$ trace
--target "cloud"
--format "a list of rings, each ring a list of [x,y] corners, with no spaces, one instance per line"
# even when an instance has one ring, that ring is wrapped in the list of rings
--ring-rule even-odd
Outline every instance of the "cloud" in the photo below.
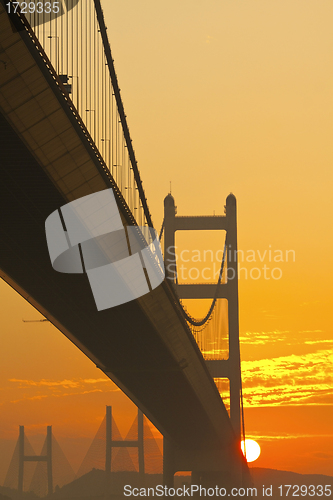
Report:
[[[19,397],[24,389],[23,396],[7,401],[13,404],[25,401],[30,401],[39,400],[52,397],[56,398],[83,395],[100,392],[113,392],[120,391],[109,378],[73,379],[53,380],[47,379],[36,380],[24,379],[17,379],[13,378],[8,381],[17,385],[16,392]],[[106,383],[110,385],[105,386]]]
[[[248,406],[264,406],[318,404],[333,404],[333,375],[332,371],[333,361],[333,353],[329,350],[318,350],[318,351],[302,355],[292,355],[252,361],[243,361],[242,366],[242,374],[244,401]]]
[[[323,331],[321,330],[303,330],[301,331],[297,332],[299,333],[323,333]]]
[[[100,393],[105,392],[104,390],[100,389],[94,389],[90,390],[87,390],[83,391],[66,393],[62,393],[58,394],[54,393],[43,395],[39,395],[28,397],[30,396],[25,396],[22,398],[15,400],[9,402],[13,404],[18,403],[24,401],[30,401],[39,400],[47,398],[59,398],[77,396],[83,395],[100,392]],[[116,387],[115,389],[110,389],[106,392],[116,392],[120,391],[120,389]]]
[[[305,330],[294,333],[287,330],[283,331],[277,330],[265,332],[242,332],[240,336],[240,344],[260,345],[258,344],[266,345],[273,344],[277,342],[282,342],[297,346],[300,344],[300,338],[299,334],[302,334],[302,344],[312,345],[325,343],[329,344],[333,344],[333,340],[328,338],[324,331],[320,330]],[[314,338],[314,334],[323,334],[326,338]]]
[[[332,438],[333,434],[301,434],[297,434],[281,433],[281,432],[274,434],[273,432],[268,434],[263,434],[259,431],[253,431],[246,434],[246,438],[251,439],[265,441],[284,440],[288,439],[289,440],[298,439],[303,438],[301,439],[326,438]],[[333,457],[333,455],[329,455],[325,454],[325,455]]]
[[[111,382],[109,378],[87,379],[78,379],[70,380],[66,379],[59,381],[50,380],[42,379],[38,381],[23,379],[18,379],[12,378],[14,379],[9,379],[9,382],[17,383],[25,387],[33,386],[34,387],[43,387],[41,386],[52,387],[75,388],[80,387],[86,384],[96,384],[100,383]]]
[[[13,404],[28,400],[32,400],[31,401],[35,400],[39,400],[49,397],[46,395],[35,395],[37,396],[30,397],[26,397],[19,399],[10,401],[10,403],[14,403]]]
[[[243,344],[259,345],[260,344],[265,345],[271,342],[285,342],[287,338],[287,333],[289,337],[290,331],[284,331],[274,330],[276,331],[262,332],[245,332],[241,334],[240,339],[240,343]]]
[[[308,340],[303,342],[303,343],[308,345],[321,344],[325,343],[332,344],[333,344],[333,340],[324,340],[317,339],[319,340]]]

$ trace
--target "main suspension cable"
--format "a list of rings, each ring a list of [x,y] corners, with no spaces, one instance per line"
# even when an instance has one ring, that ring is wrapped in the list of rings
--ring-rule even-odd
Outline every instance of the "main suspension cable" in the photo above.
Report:
[[[161,240],[163,234],[164,228],[165,219],[163,219],[163,220],[159,236],[159,240]]]

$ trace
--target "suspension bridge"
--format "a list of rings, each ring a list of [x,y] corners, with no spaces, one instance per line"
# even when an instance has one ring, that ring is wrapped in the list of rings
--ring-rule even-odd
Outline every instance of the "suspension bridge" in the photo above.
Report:
[[[69,0],[62,5],[63,13],[22,9],[17,2],[0,0],[0,58],[1,196],[6,212],[2,226],[2,241],[0,259],[1,277],[47,318],[127,394],[164,436],[163,471],[165,484],[172,484],[176,471],[191,471],[194,480],[202,483],[243,484],[248,481],[248,468],[241,452],[241,378],[239,353],[237,259],[223,257],[219,282],[215,285],[201,285],[197,292],[178,286],[175,270],[167,271],[167,277],[160,286],[136,300],[98,312],[88,289],[86,275],[57,274],[51,267],[45,240],[45,219],[61,206],[78,198],[107,189],[113,190],[124,226],[153,226],[135,155],[118,83],[100,0]],[[165,261],[167,269],[174,263],[167,253],[177,230],[196,229],[226,230],[226,245],[237,254],[236,201],[234,195],[228,195],[224,216],[193,219],[175,216],[173,202],[168,196],[165,201]],[[220,298],[228,302],[228,331],[229,359],[217,359],[214,367],[207,365],[195,337],[212,315]],[[181,299],[194,295],[212,299],[212,305],[204,321],[196,321],[184,310]],[[230,380],[230,417],[212,376]],[[229,270],[233,272],[233,279],[221,279]]]

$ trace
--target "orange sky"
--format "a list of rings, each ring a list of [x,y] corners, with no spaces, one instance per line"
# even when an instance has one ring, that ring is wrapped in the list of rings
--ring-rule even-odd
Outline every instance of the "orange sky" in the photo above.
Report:
[[[248,436],[258,440],[263,452],[255,465],[299,472],[333,474],[332,303],[332,223],[333,33],[331,27],[333,8],[332,0],[233,0],[171,0],[167,2],[122,0],[104,2],[109,35],[132,138],[154,223],[159,230],[163,215],[163,199],[169,189],[170,179],[179,215],[222,213],[226,196],[232,191],[238,199],[239,247],[247,257],[249,249],[255,251],[255,261],[240,262],[248,270],[265,266],[281,268],[282,279],[240,279],[240,323],[246,426]],[[26,432],[38,443],[46,425],[52,424],[56,436],[76,471],[103,417],[106,404],[111,404],[120,429],[125,436],[135,416],[135,408],[115,386],[61,334],[49,323],[22,323],[22,318],[35,319],[41,316],[4,283],[0,283],[2,344],[0,370],[0,485],[3,480],[20,424],[26,425]],[[223,235],[199,234],[178,234],[176,243],[180,249],[217,250],[223,246]],[[268,249],[295,252],[295,261],[269,262]],[[207,306],[191,303],[188,308],[193,315],[203,314]],[[183,265],[203,270],[203,263],[190,262]]]

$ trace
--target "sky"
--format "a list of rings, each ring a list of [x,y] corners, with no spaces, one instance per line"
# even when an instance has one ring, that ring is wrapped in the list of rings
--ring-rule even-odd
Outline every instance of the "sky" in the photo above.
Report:
[[[333,34],[331,27],[333,5],[330,0],[172,0],[166,2],[152,0],[103,0],[103,4],[114,60],[131,135],[154,224],[159,231],[163,217],[163,200],[171,188],[179,215],[223,214],[226,196],[232,191],[238,199],[238,240],[241,270],[239,284],[241,350],[246,434],[260,443],[262,454],[253,465],[303,473],[333,474],[332,299],[332,224]],[[76,471],[104,415],[105,405],[111,404],[120,431],[124,437],[135,416],[136,408],[83,354],[49,323],[23,323],[22,319],[39,319],[41,315],[5,284],[1,282],[0,437],[0,485],[3,481],[18,432],[18,425],[24,425],[38,452],[46,425],[53,425],[54,433]],[[184,266],[183,283],[199,273],[198,281],[214,281],[214,265],[220,265],[216,252],[222,248],[224,234],[181,232],[176,236],[178,267]],[[206,302],[191,301],[187,305],[192,316],[203,316],[208,306]],[[213,258],[204,260],[204,250],[213,250]]]

